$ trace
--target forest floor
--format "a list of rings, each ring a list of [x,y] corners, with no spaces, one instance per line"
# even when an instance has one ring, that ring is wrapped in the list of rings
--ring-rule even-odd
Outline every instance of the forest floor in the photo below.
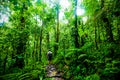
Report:
[[[54,65],[52,64],[50,64],[46,66],[46,77],[51,78],[54,80],[65,80],[62,78],[62,74],[58,71],[56,69]]]

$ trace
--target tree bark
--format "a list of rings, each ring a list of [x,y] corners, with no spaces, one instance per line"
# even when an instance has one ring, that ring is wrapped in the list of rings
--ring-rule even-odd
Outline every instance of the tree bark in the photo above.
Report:
[[[79,48],[79,43],[78,39],[79,35],[78,32],[77,19],[77,0],[75,0],[75,27],[74,32],[75,32],[74,36],[74,40],[75,48]]]
[[[95,19],[94,20],[94,26],[95,38],[95,44],[97,50],[98,48],[97,37],[97,27]]]
[[[57,5],[57,27],[55,33],[55,42],[54,51],[54,55],[58,54],[57,53],[59,40],[59,33],[60,35],[59,27],[59,2]]]
[[[39,61],[41,61],[42,53],[41,55],[42,51],[42,37],[43,27],[44,23],[43,23],[41,28],[40,31],[40,50],[39,57]]]
[[[98,42],[99,44],[101,40],[100,35],[100,23],[97,23],[98,27],[97,28],[98,32],[97,30],[98,38]],[[99,22],[100,22],[100,21],[99,20]]]

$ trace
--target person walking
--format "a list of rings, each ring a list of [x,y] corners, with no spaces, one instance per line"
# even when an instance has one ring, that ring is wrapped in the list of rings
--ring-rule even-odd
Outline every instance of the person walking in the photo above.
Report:
[[[48,60],[50,65],[52,58],[52,53],[50,49],[49,50],[47,54]]]

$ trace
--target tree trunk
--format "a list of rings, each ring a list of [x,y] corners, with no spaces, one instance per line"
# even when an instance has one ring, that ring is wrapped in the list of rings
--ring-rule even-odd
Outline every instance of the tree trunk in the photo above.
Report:
[[[34,39],[34,43],[33,56],[33,68],[34,68],[36,60],[37,52],[36,53],[37,48],[36,50],[37,37],[37,14],[36,17],[36,23],[35,28],[34,32],[35,30]]]
[[[35,37],[34,43],[34,47],[32,55],[33,61],[33,69],[35,65],[35,60],[36,48],[36,39]],[[36,35],[33,36],[36,37]]]
[[[59,40],[59,33],[60,35],[59,27],[59,2],[57,5],[57,27],[55,33],[55,42],[54,51],[54,55],[58,54],[57,53]]]
[[[39,57],[39,61],[41,61],[42,53],[41,55],[42,47],[42,38],[43,26],[44,23],[43,23],[41,28],[40,31],[40,50]]]
[[[74,40],[75,48],[79,48],[79,44],[78,37],[79,37],[77,24],[77,0],[75,0],[75,25],[74,34],[75,32],[74,36]]]
[[[98,27],[97,28],[98,39],[98,43],[100,43],[101,39],[100,41],[100,23],[97,23]],[[100,21],[99,20],[99,22],[100,22]]]
[[[39,53],[39,36],[37,36],[37,39],[36,42],[37,40],[36,45],[36,61],[39,61],[39,55],[38,57]]]
[[[94,26],[95,38],[95,45],[97,50],[98,48],[97,37],[97,30],[96,26],[97,28],[96,21],[94,19]]]

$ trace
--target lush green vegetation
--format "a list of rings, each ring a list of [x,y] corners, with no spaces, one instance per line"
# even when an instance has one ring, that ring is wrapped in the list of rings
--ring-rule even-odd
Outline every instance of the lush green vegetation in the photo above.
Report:
[[[120,78],[120,22],[120,0],[82,0],[82,2],[79,0],[68,0],[71,5],[67,8],[63,10],[63,5],[62,7],[59,0],[4,0],[0,0],[0,15],[1,13],[0,22],[0,80],[51,80],[45,77],[46,75],[45,68],[48,64],[47,56],[46,55],[49,48],[53,52],[53,56],[52,63],[56,66],[57,70],[61,72],[65,80],[119,80]],[[85,13],[81,15],[77,15],[77,11],[80,7],[84,9]],[[63,16],[60,15],[61,11],[65,15]],[[6,18],[10,19],[7,22]],[[66,0],[63,0],[63,4]],[[4,18],[4,22],[2,19]],[[5,16],[6,14],[6,17],[2,17]]]

